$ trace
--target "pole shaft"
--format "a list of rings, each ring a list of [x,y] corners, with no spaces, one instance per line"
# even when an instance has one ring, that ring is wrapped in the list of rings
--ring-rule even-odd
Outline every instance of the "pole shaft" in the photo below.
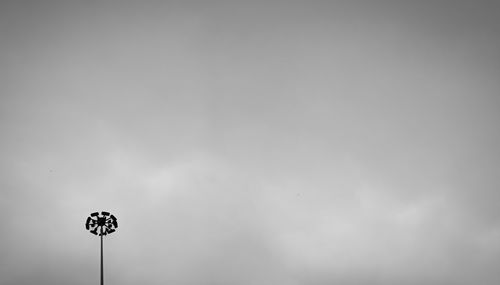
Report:
[[[104,285],[103,276],[103,237],[101,234],[100,238],[101,236],[101,253],[100,257],[101,261],[100,266],[100,285]]]

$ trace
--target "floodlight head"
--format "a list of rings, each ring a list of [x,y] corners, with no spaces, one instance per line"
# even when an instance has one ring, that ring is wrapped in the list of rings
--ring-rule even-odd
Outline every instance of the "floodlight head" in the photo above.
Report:
[[[85,226],[86,224],[86,229],[89,230],[91,220],[93,220],[89,217],[88,216]]]
[[[98,211],[93,213],[87,219],[85,225],[86,229],[91,231],[90,232],[95,235],[104,236],[115,231],[118,226],[117,222],[116,217],[108,212],[102,211],[100,216]]]

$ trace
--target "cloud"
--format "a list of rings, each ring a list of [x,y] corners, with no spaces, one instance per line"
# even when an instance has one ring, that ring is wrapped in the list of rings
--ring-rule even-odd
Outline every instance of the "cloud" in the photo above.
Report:
[[[284,2],[280,1],[150,2],[108,1],[93,3],[41,2],[2,3],[1,33],[0,120],[1,139],[0,189],[0,276],[5,284],[86,284],[97,280],[99,240],[84,231],[84,219],[93,211],[108,210],[118,216],[119,230],[105,239],[106,280],[110,283],[243,284],[498,284],[496,264],[500,261],[497,182],[498,172],[498,68],[497,5],[491,2],[440,1],[433,3],[397,3],[389,1]]]

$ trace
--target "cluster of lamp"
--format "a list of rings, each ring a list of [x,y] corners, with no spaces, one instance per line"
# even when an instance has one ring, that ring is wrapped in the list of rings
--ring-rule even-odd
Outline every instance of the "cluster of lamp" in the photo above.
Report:
[[[103,259],[103,237],[108,234],[113,233],[118,226],[117,220],[115,216],[106,211],[102,211],[100,215],[98,212],[91,213],[87,219],[85,225],[86,229],[90,231],[90,233],[100,236],[100,240],[101,244],[100,249],[101,249],[100,260],[100,284],[104,285]]]
[[[100,236],[104,236],[108,234],[113,233],[118,226],[116,217],[108,212],[102,211],[100,216],[98,212],[91,213],[89,218],[88,216],[85,226],[87,230],[90,230],[90,233]]]

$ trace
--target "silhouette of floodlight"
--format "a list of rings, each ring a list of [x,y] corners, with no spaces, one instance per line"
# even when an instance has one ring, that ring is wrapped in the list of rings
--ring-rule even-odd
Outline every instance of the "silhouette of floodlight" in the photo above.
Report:
[[[101,275],[100,284],[102,285],[104,284],[103,271],[103,236],[115,232],[118,225],[116,217],[108,212],[102,211],[100,216],[98,212],[91,213],[87,219],[85,225],[86,229],[90,231],[92,234],[100,236],[101,244]]]

